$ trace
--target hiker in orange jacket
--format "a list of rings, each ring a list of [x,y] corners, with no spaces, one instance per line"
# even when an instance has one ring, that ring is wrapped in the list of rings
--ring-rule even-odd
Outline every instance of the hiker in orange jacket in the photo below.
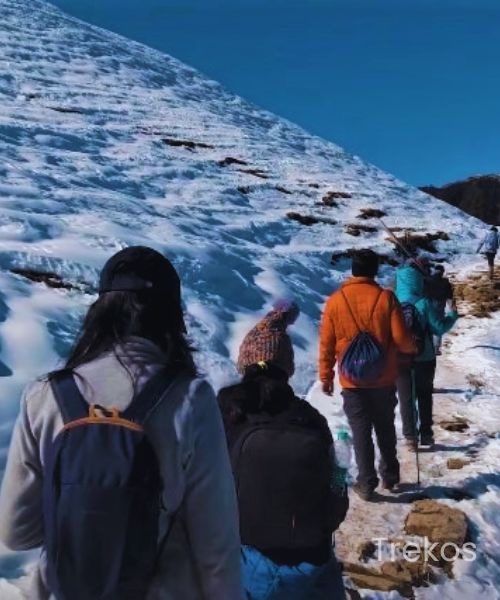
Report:
[[[399,482],[399,465],[396,453],[396,436],[394,424],[394,411],[396,404],[395,385],[398,373],[398,353],[413,354],[416,350],[411,334],[406,328],[400,305],[392,291],[381,288],[375,281],[379,264],[378,256],[370,250],[361,250],[353,257],[352,270],[353,277],[344,283],[327,301],[322,318],[320,332],[319,373],[324,393],[333,395],[334,366],[360,331],[368,331],[383,349],[383,366],[379,375],[374,381],[363,383],[354,383],[341,374],[340,383],[343,389],[344,407],[352,432],[356,460],[358,467],[358,480],[353,489],[364,500],[370,500],[379,481],[374,466],[374,450],[372,438],[372,428],[376,434],[381,456],[380,469],[384,488],[391,489]]]

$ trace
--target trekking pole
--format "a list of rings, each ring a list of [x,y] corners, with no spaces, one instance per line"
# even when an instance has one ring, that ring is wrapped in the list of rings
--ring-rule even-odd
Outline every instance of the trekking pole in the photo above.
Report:
[[[417,485],[420,486],[420,467],[419,460],[418,437],[418,414],[416,392],[416,378],[415,369],[412,364],[411,373],[411,396],[414,425],[415,439],[416,443],[415,448],[416,463],[417,473]]]

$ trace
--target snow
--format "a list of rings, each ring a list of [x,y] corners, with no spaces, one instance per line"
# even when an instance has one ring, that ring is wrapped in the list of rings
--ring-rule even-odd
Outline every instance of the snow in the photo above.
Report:
[[[80,291],[53,290],[12,273],[12,269],[26,268],[56,272],[66,281],[92,290],[100,267],[112,253],[130,244],[148,244],[169,255],[181,274],[189,332],[198,350],[198,364],[217,388],[237,378],[234,363],[241,338],[278,296],[296,297],[303,312],[291,331],[296,349],[297,372],[292,383],[299,394],[310,390],[311,401],[322,410],[334,429],[345,421],[338,392],[332,401],[315,388],[318,320],[325,299],[345,277],[349,261],[330,266],[330,253],[367,246],[387,254],[390,250],[383,227],[357,219],[362,208],[374,207],[385,211],[388,226],[413,228],[418,232],[446,231],[452,240],[438,242],[440,255],[455,272],[476,266],[474,251],[483,232],[479,221],[405,184],[334,145],[242,100],[173,58],[68,17],[49,4],[35,0],[0,0],[0,203],[0,395],[0,470],[3,466],[22,388],[29,380],[56,367],[65,356],[93,294]],[[492,433],[498,429],[498,351],[479,346],[499,346],[497,319],[471,320],[461,326],[448,351],[451,388],[462,387],[457,399],[452,399],[469,418]],[[418,593],[420,598],[468,599],[484,589],[485,598],[495,597],[489,580],[500,584],[498,564],[498,480],[492,479],[498,459],[500,441],[478,431],[484,472],[473,465],[453,477],[470,476],[473,484],[486,491],[465,506],[479,533],[482,557],[478,570],[463,570],[457,580]],[[10,579],[20,576],[24,564],[35,558],[1,550],[0,575]],[[465,374],[485,371],[488,387],[465,403]],[[336,224],[319,223],[308,228],[286,218],[288,211],[335,220]],[[377,232],[351,237],[344,228],[353,222],[378,226]],[[338,209],[321,205],[321,198],[329,191],[349,193],[352,197],[338,200]],[[0,579],[0,598],[19,598],[16,587]],[[195,148],[171,145],[171,139],[197,143]],[[390,526],[397,529],[403,509],[394,512]],[[248,164],[219,165],[228,156]],[[385,266],[381,277],[387,282],[392,271]],[[243,171],[257,169],[267,178]],[[366,597],[398,598],[374,593]]]

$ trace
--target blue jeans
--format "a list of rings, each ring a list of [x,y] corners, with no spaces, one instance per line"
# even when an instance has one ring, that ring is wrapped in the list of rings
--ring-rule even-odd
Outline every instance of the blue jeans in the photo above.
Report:
[[[334,554],[328,562],[318,566],[307,563],[302,563],[296,566],[278,565],[255,549],[249,546],[242,546],[242,566],[243,584],[249,600],[346,600],[341,571]]]

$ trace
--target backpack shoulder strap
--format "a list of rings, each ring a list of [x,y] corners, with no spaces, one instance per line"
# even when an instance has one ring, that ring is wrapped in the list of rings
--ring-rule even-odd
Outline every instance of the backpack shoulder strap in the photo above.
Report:
[[[384,292],[384,290],[385,289],[381,288],[374,304],[371,311],[369,322],[371,323],[373,319],[374,314],[380,300]]]
[[[144,424],[148,417],[161,402],[165,394],[179,374],[177,369],[171,367],[169,368],[164,368],[150,378],[140,391],[132,400],[132,401],[122,414],[122,417],[140,424]]]
[[[349,302],[346,295],[343,290],[342,288],[340,291],[341,296],[342,296],[351,316],[352,319],[355,325],[358,330],[358,332],[361,332],[361,327],[360,327],[356,318]]]
[[[355,324],[359,332],[363,331],[356,318],[348,300],[343,290],[341,288],[340,292]],[[371,310],[369,320],[368,322],[371,323],[375,312],[375,310],[384,291],[381,287],[378,294],[375,302]]]
[[[77,385],[72,372],[64,371],[55,372],[50,378],[50,382],[53,393],[63,419],[64,424],[68,423],[87,416],[89,411],[89,406],[80,391]]]

